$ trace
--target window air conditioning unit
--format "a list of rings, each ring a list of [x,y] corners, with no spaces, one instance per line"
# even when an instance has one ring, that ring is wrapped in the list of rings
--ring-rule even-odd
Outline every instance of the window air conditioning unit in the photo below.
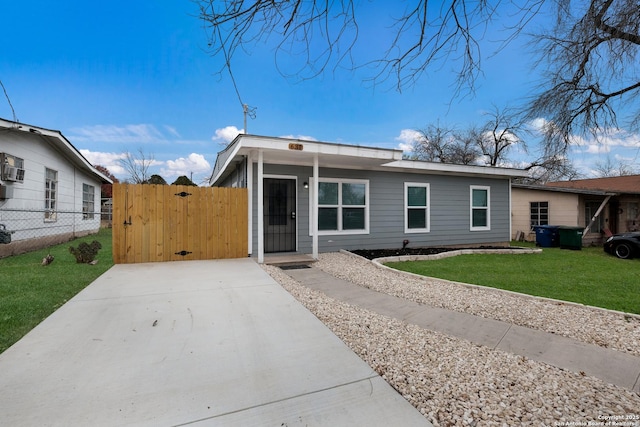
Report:
[[[2,179],[6,181],[20,182],[24,182],[24,169],[4,165],[6,166],[3,169]]]
[[[0,200],[4,200],[13,198],[13,190],[14,190],[12,186],[2,185],[0,185]]]

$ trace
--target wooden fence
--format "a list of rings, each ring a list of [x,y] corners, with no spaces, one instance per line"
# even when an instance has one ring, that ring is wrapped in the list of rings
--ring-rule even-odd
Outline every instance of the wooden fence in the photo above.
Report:
[[[248,252],[247,189],[201,187],[168,185],[153,185],[113,184],[113,258],[115,263],[132,263],[233,258],[247,257]]]

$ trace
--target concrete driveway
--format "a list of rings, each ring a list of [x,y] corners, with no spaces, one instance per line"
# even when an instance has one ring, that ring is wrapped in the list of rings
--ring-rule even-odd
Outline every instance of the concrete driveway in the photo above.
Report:
[[[23,426],[119,426],[123,425],[150,426],[206,425],[211,426],[279,426],[430,425],[424,418],[327,328],[272,279],[251,259],[116,265],[0,356],[0,425]]]

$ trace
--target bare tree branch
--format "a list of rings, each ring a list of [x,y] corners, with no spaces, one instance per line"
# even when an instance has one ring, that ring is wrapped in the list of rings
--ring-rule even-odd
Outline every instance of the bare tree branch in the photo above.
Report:
[[[538,37],[539,55],[549,64],[547,70],[550,79],[542,85],[541,92],[530,104],[529,118],[544,117],[554,124],[547,129],[546,143],[551,146],[569,145],[573,135],[591,134],[596,138],[606,134],[607,130],[618,128],[618,111],[627,111],[624,118],[628,126],[637,126],[640,115],[638,108],[638,97],[640,93],[640,75],[637,70],[637,62],[640,51],[640,7],[635,0],[592,0],[584,7],[582,16],[575,18],[568,11],[578,9],[578,4],[566,0],[565,8],[559,9],[557,24],[551,33]]]
[[[618,120],[623,118],[634,130],[640,127],[640,70],[637,65],[640,52],[640,7],[637,0],[546,0],[445,0],[438,2],[423,0],[408,0],[398,7],[398,16],[388,18],[391,25],[367,30],[389,33],[389,44],[379,46],[358,38],[360,29],[356,13],[359,7],[376,7],[371,3],[362,4],[351,0],[194,0],[200,7],[200,17],[208,32],[211,55],[225,54],[225,61],[220,70],[228,69],[233,75],[232,62],[236,54],[275,45],[276,68],[284,75],[310,80],[328,70],[368,68],[372,74],[368,81],[375,85],[389,82],[399,91],[416,84],[429,72],[451,71],[456,79],[454,96],[474,92],[477,79],[482,75],[482,60],[488,53],[483,51],[486,31],[499,25],[505,29],[502,47],[523,34],[525,29],[542,10],[556,12],[555,24],[536,37],[536,46],[545,78],[527,109],[527,118],[544,118],[551,124],[546,127],[546,158],[564,154],[573,136],[591,132],[595,136],[618,126]],[[294,58],[299,61],[295,66],[288,66]]]
[[[487,122],[483,125],[477,137],[477,143],[483,156],[485,156],[487,165],[492,166],[498,166],[507,160],[507,155],[513,145],[519,144],[525,153],[527,149],[527,145],[523,137],[526,131],[522,119],[512,110],[508,108],[500,109],[494,106],[493,110],[485,114],[488,118]]]
[[[356,9],[361,6],[352,0],[295,0],[195,0],[199,6],[200,17],[208,31],[210,52],[214,56],[223,53],[231,59],[239,49],[249,51],[271,41],[276,43],[276,66],[283,75],[311,79],[330,69],[346,68],[352,70],[360,68],[371,68],[375,70],[370,80],[373,84],[381,84],[391,79],[398,90],[414,85],[428,69],[441,67],[444,62],[458,67],[456,92],[466,89],[473,93],[476,80],[481,72],[481,43],[487,29],[497,20],[500,1],[480,0],[447,0],[441,3],[418,0],[408,1],[405,11],[395,18],[390,17],[391,40],[388,45],[375,54],[376,46],[366,42],[361,46],[368,52],[373,52],[373,59],[357,63],[354,59],[359,33]],[[508,4],[515,5],[516,14],[509,17],[519,24],[512,25],[511,32],[516,34],[538,11],[545,0],[513,0]],[[290,72],[278,58],[285,54],[288,61],[296,57],[302,58],[299,68]],[[231,69],[231,63],[225,63],[223,67]],[[390,27],[383,27],[380,31],[388,31]]]
[[[154,161],[154,155],[144,153],[142,149],[139,149],[136,155],[129,152],[125,152],[124,157],[120,159],[120,163],[130,177],[133,183],[138,184],[146,183],[149,178],[149,167],[153,165]]]

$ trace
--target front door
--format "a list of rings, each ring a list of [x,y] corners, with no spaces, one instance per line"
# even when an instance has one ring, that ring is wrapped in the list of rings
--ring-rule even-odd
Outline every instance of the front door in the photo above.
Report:
[[[264,178],[264,239],[265,253],[284,252],[296,251],[296,179],[270,178]]]

